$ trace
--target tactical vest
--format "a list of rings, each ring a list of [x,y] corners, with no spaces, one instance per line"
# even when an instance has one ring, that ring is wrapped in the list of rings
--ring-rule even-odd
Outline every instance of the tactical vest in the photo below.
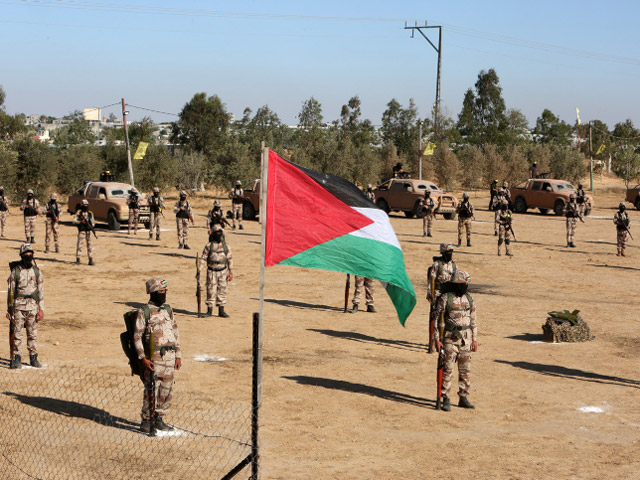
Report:
[[[182,202],[178,202],[178,209],[182,206],[184,206],[185,210],[180,210],[176,213],[176,217],[179,218],[189,218],[189,212],[188,214],[189,206],[189,202],[187,201],[183,204]]]
[[[148,201],[149,203],[150,208],[150,212],[154,213],[158,213],[160,210],[160,197],[151,196]]]
[[[7,201],[5,196],[0,196],[0,211],[7,211],[8,209]]]
[[[447,295],[445,314],[445,331],[459,331],[466,330],[471,328],[470,324],[466,326],[459,326],[454,323],[447,315],[453,312],[471,312],[473,308],[473,300],[469,293],[464,293],[470,306],[461,308],[453,306],[453,300],[454,292],[449,292],[445,295]]]
[[[235,204],[239,204],[243,203],[242,194],[243,196],[243,190],[241,189],[235,189],[235,187],[232,191],[232,203]]]
[[[218,261],[214,261],[211,259],[213,252],[214,254],[213,248],[214,242],[209,242],[209,252],[208,256],[207,261],[208,268],[213,268],[211,269],[218,270],[212,266],[217,266],[221,270],[228,267],[228,257],[227,259],[228,252],[228,248],[224,236],[221,240],[225,257],[224,261],[220,262]]]
[[[137,196],[135,197],[130,196],[129,198],[128,205],[129,209],[135,209],[133,210],[140,209],[139,200]]]
[[[58,203],[56,202],[55,204],[47,203],[46,208],[46,216],[52,219],[54,219],[59,216],[60,211]],[[51,205],[55,205],[55,207],[53,206]]]
[[[15,285],[15,289],[14,298],[30,298],[34,299],[37,304],[40,300],[39,291],[37,284],[40,274],[39,269],[35,263],[33,263],[32,268],[33,268],[36,281],[36,288],[32,293],[28,294],[21,294],[19,289],[20,273],[20,261],[16,262],[11,262],[10,266],[12,269],[12,273]]]
[[[31,199],[26,201],[24,211],[24,216],[36,216],[37,214],[35,207],[35,199]]]
[[[469,218],[472,216],[471,211],[471,206],[469,202],[462,202],[460,206],[461,206],[459,214],[460,217],[464,219],[465,218]]]
[[[94,219],[93,215],[91,211],[87,211],[89,212],[81,212],[81,219],[84,218],[86,219],[87,223],[91,223],[92,224],[94,223]],[[78,230],[82,232],[86,232],[91,230],[89,226],[87,224],[78,222],[77,226]],[[85,218],[84,213],[86,213],[87,214]]]
[[[445,272],[444,265],[444,263],[441,258],[437,260],[436,259],[437,271],[436,269],[435,286],[435,290],[441,291],[441,284],[439,280],[438,281],[439,276]],[[457,270],[457,266],[455,262],[452,260],[453,272],[452,270],[451,276],[453,276]]]

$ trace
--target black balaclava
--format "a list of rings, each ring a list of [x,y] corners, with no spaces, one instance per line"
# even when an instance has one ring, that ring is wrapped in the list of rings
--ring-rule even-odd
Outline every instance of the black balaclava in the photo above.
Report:
[[[626,208],[625,205],[620,205],[619,207],[619,211],[620,213],[624,212]]]
[[[219,243],[222,241],[223,236],[223,232],[219,230],[216,230],[212,232],[210,236],[210,241],[214,242]]]
[[[163,305],[165,303],[166,299],[166,291],[162,293],[159,292],[161,291],[150,292],[150,299],[152,303],[159,307]]]
[[[442,254],[442,256],[443,260],[448,263],[449,262],[453,259],[452,258],[453,251],[447,251]]]
[[[4,190],[2,189],[0,189],[0,196],[4,196]]]
[[[83,212],[88,212],[89,206],[87,205],[83,205],[82,204],[81,209]]]
[[[468,289],[468,285],[464,283],[456,283],[458,284],[454,284],[454,292],[457,297],[460,297],[466,294]]]
[[[21,256],[22,261],[22,265],[27,269],[32,267],[33,263],[33,254],[26,254],[26,253]]]
[[[31,199],[33,198],[33,194],[32,193],[28,193],[27,195],[27,199]]]

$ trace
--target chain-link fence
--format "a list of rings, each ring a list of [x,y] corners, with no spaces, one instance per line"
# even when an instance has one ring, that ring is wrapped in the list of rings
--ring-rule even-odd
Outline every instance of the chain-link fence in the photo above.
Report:
[[[19,370],[8,370],[8,360],[0,361],[0,478],[53,480],[58,479],[208,479],[223,479],[251,456],[251,403],[223,401],[205,393],[184,391],[181,384],[174,388],[173,403],[164,420],[175,429],[169,432],[159,432],[156,438],[139,432],[143,385],[138,377],[123,376],[58,364],[51,364],[42,369],[23,368]],[[251,470],[245,467],[233,478],[248,478]]]

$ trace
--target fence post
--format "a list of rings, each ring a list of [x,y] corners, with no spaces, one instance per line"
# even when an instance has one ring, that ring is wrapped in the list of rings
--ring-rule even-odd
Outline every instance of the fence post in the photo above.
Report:
[[[262,357],[260,319],[259,313],[253,313],[253,361],[252,384],[252,401],[251,416],[252,420],[251,429],[251,440],[252,456],[251,467],[252,469],[251,480],[258,480],[259,466],[259,410],[261,399]]]

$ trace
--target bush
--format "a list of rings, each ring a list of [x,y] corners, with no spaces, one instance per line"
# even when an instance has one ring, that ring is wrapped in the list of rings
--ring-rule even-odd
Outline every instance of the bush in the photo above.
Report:
[[[550,169],[553,178],[561,179],[576,183],[586,175],[587,170],[584,157],[578,151],[565,147],[556,146],[551,148]]]
[[[55,150],[56,163],[58,172],[56,186],[58,193],[69,194],[75,191],[83,185],[84,181],[90,181],[97,180],[100,174],[104,169],[104,160],[99,147],[81,146],[73,146],[69,148]]]

